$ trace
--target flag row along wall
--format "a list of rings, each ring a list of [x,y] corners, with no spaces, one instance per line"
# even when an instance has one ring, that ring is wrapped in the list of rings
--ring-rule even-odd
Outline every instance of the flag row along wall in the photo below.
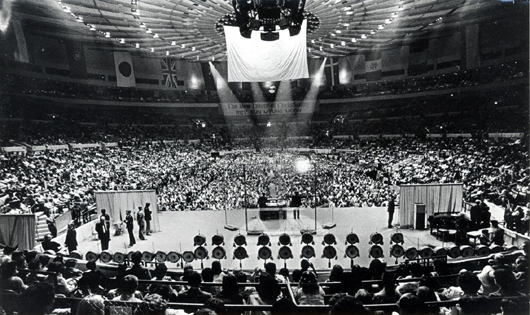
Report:
[[[126,87],[143,86],[147,85],[161,89],[180,89],[215,90],[215,85],[208,61],[192,62],[183,59],[142,55],[135,51],[108,51],[99,49],[89,44],[36,35],[25,21],[16,21],[6,32],[1,40],[12,44],[0,46],[0,55],[6,59],[42,67],[42,71],[49,75],[57,75],[79,80],[101,78],[110,85]],[[470,25],[451,35],[437,38],[412,40],[401,47],[386,47],[360,52],[343,57],[326,58],[325,73],[320,84],[328,86],[376,81],[386,79],[398,79],[414,76],[442,73],[478,67],[491,63],[493,58],[500,63],[514,57],[508,51],[520,51],[521,56],[525,54],[524,41],[512,32],[505,31],[514,25],[508,20],[500,25]],[[309,59],[303,63],[302,72],[298,77],[304,77],[307,69],[309,79],[313,78],[324,59]],[[229,79],[227,61],[214,61],[213,64],[225,80]],[[301,65],[298,59],[290,65]],[[264,56],[265,60],[275,56]]]

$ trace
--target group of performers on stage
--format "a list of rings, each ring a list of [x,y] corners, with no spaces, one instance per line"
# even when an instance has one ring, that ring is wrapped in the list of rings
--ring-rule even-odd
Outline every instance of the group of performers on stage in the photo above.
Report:
[[[139,230],[138,236],[140,240],[146,240],[145,236],[149,236],[152,230],[151,229],[152,212],[150,208],[150,203],[146,203],[145,207],[138,207],[138,211],[136,214],[136,220]],[[102,208],[100,219],[95,228],[101,243],[102,250],[108,250],[110,239],[110,216],[106,214],[106,210]],[[126,210],[126,216],[123,222],[125,224],[129,237],[129,248],[136,244],[136,240],[134,236],[134,223],[135,219],[132,214],[132,210]],[[121,223],[117,224],[116,235],[121,234]]]

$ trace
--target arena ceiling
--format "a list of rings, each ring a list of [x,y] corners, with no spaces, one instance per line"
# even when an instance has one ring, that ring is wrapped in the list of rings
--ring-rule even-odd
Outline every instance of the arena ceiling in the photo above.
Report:
[[[202,61],[227,59],[225,39],[219,27],[223,17],[235,12],[231,0],[3,0],[3,14],[11,12],[12,17],[23,21],[25,28],[34,34],[66,40],[83,41],[93,49],[128,51],[156,56],[166,56]],[[307,37],[308,56],[315,58],[349,55],[380,47],[402,46],[420,39],[449,36],[467,25],[479,23],[490,23],[513,16],[517,10],[529,10],[527,5],[521,6],[521,1],[488,0],[306,0],[305,11],[318,18]]]

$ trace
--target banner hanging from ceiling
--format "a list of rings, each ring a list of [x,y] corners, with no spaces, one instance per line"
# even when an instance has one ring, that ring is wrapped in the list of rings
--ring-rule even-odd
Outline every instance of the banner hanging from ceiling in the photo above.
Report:
[[[306,101],[286,101],[284,102],[266,102],[244,103],[220,103],[220,109],[222,114],[226,116],[240,116],[263,115],[282,115],[305,114],[311,114],[318,110],[318,102]]]
[[[241,35],[238,27],[232,26],[224,26],[227,49],[228,73],[228,82],[253,82],[282,81],[309,77],[307,63],[306,34],[306,21],[304,21],[299,34],[295,36],[290,36],[288,29],[278,31],[279,33],[279,39],[274,41],[267,41],[261,40],[260,31],[252,31],[251,38],[245,38]]]
[[[114,52],[114,58],[116,74],[117,82],[117,86],[122,87],[134,87],[136,84],[135,79],[135,75],[132,60],[131,54],[128,52]]]
[[[371,52],[366,53],[365,58],[365,65],[366,81],[372,81],[381,80],[382,76],[382,63],[381,50],[369,51]]]

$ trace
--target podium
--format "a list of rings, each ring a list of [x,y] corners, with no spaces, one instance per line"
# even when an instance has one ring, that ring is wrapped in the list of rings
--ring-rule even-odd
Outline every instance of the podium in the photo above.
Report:
[[[288,204],[287,200],[285,200],[278,198],[269,198],[266,203],[266,207],[260,207],[260,211],[259,216],[261,220],[272,220],[287,219],[287,213],[286,208]]]
[[[287,212],[284,208],[286,207],[263,207],[265,208],[260,208],[259,216],[261,220],[272,220],[287,219]]]
[[[413,225],[414,229],[418,230],[422,230],[426,229],[426,222],[425,224],[426,218],[426,208],[425,204],[416,203],[415,205],[414,203],[413,221]]]

